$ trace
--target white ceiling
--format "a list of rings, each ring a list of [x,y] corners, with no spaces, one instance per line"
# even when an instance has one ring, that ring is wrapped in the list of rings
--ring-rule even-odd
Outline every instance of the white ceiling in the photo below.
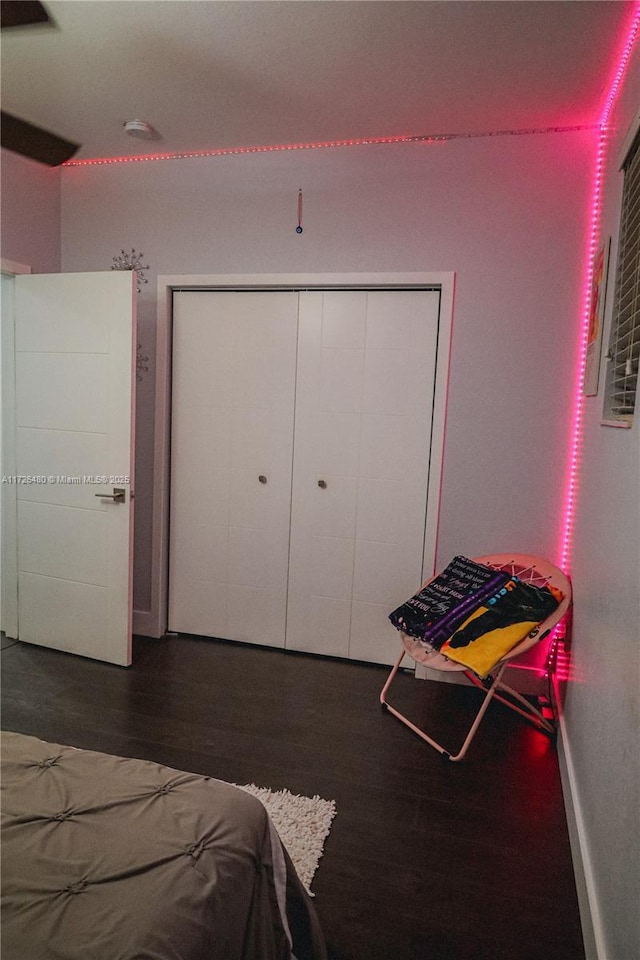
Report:
[[[417,0],[229,0],[44,0],[56,25],[6,30],[2,35],[2,108],[22,118],[82,144],[76,158],[168,152],[383,136],[479,132],[596,123],[632,6],[629,2],[511,0]],[[163,135],[154,145],[129,138],[121,128],[128,117],[149,120]]]

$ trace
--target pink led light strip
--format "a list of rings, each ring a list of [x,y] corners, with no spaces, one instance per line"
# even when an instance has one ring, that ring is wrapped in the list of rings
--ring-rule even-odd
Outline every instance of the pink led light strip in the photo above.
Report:
[[[599,237],[602,199],[602,183],[604,172],[609,118],[622,83],[640,27],[640,2],[636,2],[627,36],[605,104],[599,124],[498,131],[479,133],[378,137],[308,143],[259,146],[137,156],[128,156],[67,161],[63,166],[70,167],[223,156],[370,145],[413,143],[430,143],[478,137],[568,132],[592,129],[598,129],[599,133],[591,201],[585,282],[583,293],[582,321],[575,387],[575,396],[559,565],[569,573],[572,545],[584,411],[583,390],[585,371],[591,288],[593,277],[593,262]]]
[[[237,155],[343,147],[363,145],[415,142],[419,141],[432,142],[448,139],[445,137],[421,137],[399,136],[395,137],[375,137],[364,139],[336,140],[313,143],[283,144],[228,148],[136,156],[126,156],[106,158],[98,158],[82,160],[68,160],[63,166],[79,166],[184,159],[231,156]]]
[[[293,144],[282,144],[218,149],[134,156],[72,160],[66,162],[61,166],[68,167],[103,165],[168,160],[188,159],[303,150],[325,149],[343,147],[413,143],[434,143],[462,139],[505,136],[517,136],[530,134],[570,132],[597,129],[596,125],[576,125],[494,131],[488,132],[378,137]]]
[[[598,127],[599,132],[590,209],[585,278],[583,293],[581,331],[576,373],[574,409],[572,426],[559,565],[566,573],[570,573],[572,545],[583,430],[584,400],[583,393],[587,351],[591,290],[593,278],[594,260],[599,239],[602,207],[602,185],[605,167],[610,116],[624,78],[640,28],[640,2],[636,2],[620,58],[606,100]]]

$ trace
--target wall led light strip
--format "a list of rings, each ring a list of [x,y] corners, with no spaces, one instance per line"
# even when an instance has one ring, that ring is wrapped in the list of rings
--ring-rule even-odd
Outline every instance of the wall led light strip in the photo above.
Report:
[[[574,403],[567,474],[559,564],[565,573],[570,573],[573,541],[573,535],[583,433],[584,399],[583,391],[586,363],[591,293],[595,255],[600,233],[602,206],[602,189],[610,127],[611,114],[621,87],[640,29],[640,1],[634,5],[630,24],[623,42],[622,51],[614,68],[615,72],[607,95],[598,127],[598,140],[590,206],[585,275],[582,299],[580,338],[576,367]]]

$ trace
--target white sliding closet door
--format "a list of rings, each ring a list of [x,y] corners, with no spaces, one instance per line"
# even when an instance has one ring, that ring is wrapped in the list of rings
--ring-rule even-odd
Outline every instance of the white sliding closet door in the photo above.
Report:
[[[421,585],[440,297],[437,291],[385,291],[359,292],[319,291],[300,294],[299,338],[287,633],[287,648],[391,664],[397,656],[397,633],[387,620],[389,613]]]
[[[298,294],[293,292],[202,292],[177,292],[174,296],[172,399],[172,447],[169,624],[171,630],[283,647],[285,636],[297,330]]]

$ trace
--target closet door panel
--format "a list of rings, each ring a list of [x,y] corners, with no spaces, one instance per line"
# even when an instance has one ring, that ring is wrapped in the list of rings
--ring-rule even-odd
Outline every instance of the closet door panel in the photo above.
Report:
[[[174,299],[174,326],[169,621],[171,630],[283,646],[285,634],[298,297],[294,292],[209,292],[176,292]]]
[[[352,539],[331,538],[315,536],[312,541],[310,562],[313,587],[315,595],[318,601],[334,599],[351,600],[351,582],[353,566],[354,548],[354,543]]]
[[[405,544],[398,542],[387,542],[364,540],[358,540],[355,546],[353,585],[352,595],[355,600],[384,603],[389,606],[388,614],[394,608],[394,602],[399,583],[404,584],[401,588],[405,596],[395,604],[396,607],[415,592],[412,587],[407,594],[406,585],[408,578],[414,579],[416,575],[415,556],[408,555]]]
[[[276,588],[280,577],[279,569],[281,558],[277,549],[271,563],[265,562],[270,555],[269,550],[275,540],[269,529],[230,526],[228,533],[228,580],[238,587]]]
[[[440,294],[428,291],[325,292],[300,294],[298,366],[287,643],[292,648],[380,662],[394,662],[397,652],[397,636],[387,620],[389,612],[414,592],[421,583]],[[349,624],[341,620],[338,635],[329,637],[326,630],[308,628],[326,609],[328,623],[331,604],[338,599],[349,602]],[[345,546],[331,556],[317,538],[328,535],[341,537]],[[323,572],[320,557],[333,566],[331,573]]]
[[[207,581],[210,585],[227,582],[228,576],[228,525],[225,518],[223,523],[213,523],[203,526],[199,517],[182,516],[181,539],[188,541],[190,549],[181,553],[181,576],[191,585],[198,583],[202,578],[202,570],[209,571]]]
[[[286,647],[348,657],[357,493],[357,459],[366,322],[365,304],[360,293],[334,293],[327,307],[326,322],[323,328],[324,292],[310,292],[300,295],[293,486],[291,520],[289,593]]]
[[[358,509],[356,529],[356,536],[358,540],[382,541],[387,542],[392,541],[404,524],[406,512],[403,506],[402,497],[404,486],[401,480],[372,479],[368,477],[361,477],[358,482]]]
[[[355,477],[341,476],[325,471],[325,478],[326,488],[316,488],[310,503],[310,514],[311,526],[314,537],[324,537],[353,538],[356,526],[357,481]]]
[[[310,416],[311,431],[314,437],[319,461],[327,473],[338,475],[344,474],[349,477],[356,477],[358,470],[358,444],[361,418],[359,414],[353,413],[344,414],[336,413],[317,412]]]
[[[269,409],[236,407],[232,412],[232,417],[228,424],[230,436],[230,466],[238,470],[250,470],[254,472],[258,468],[264,470],[266,475],[282,477],[282,470],[287,468],[287,459],[291,454],[291,422],[290,411],[280,403]]]
[[[351,349],[360,350],[364,348],[367,332],[367,305],[366,300],[360,292],[352,291],[341,291],[332,294],[330,298],[323,298],[323,310],[321,339],[322,347],[328,350],[341,349]]]
[[[174,407],[178,403],[181,410],[188,411],[190,416],[200,415],[204,417],[228,405],[235,383],[230,359],[233,355],[235,333],[231,317],[217,316],[213,327],[205,301],[209,294],[203,293],[176,293],[174,297],[174,334],[172,399]],[[198,318],[192,317],[197,312]]]
[[[354,600],[352,606],[350,637],[350,658],[358,660],[364,660],[370,662],[388,663],[392,651],[392,659],[395,663],[400,648],[397,632],[388,619],[390,608],[388,604],[384,604]],[[408,657],[403,666],[409,667]]]
[[[338,348],[323,348],[320,355],[320,408],[323,413],[360,413],[362,408],[362,382],[364,363],[363,349]]]
[[[232,639],[278,647],[283,647],[283,622],[281,597],[269,587],[239,586],[230,583],[227,590],[228,607],[227,631]]]
[[[413,440],[413,425],[409,417],[377,415],[363,415],[361,422],[359,461],[360,472],[363,477],[375,477],[381,480],[403,480],[406,476],[406,463]]]
[[[190,583],[189,602],[182,607],[175,600],[173,606],[176,611],[172,616],[181,618],[177,622],[181,624],[179,632],[212,637],[224,637],[228,622],[227,612],[228,596],[228,589],[225,580],[216,581],[197,578]],[[174,630],[170,620],[169,630]]]
[[[363,374],[362,397],[362,412],[369,414],[381,414],[405,416],[411,416],[413,411],[412,390],[408,388],[407,380],[412,365],[409,351],[390,349],[383,350],[368,348]]]
[[[309,637],[313,639],[314,646],[322,650],[324,656],[344,656],[345,645],[348,646],[351,626],[351,599],[341,599],[313,596],[308,604],[302,629],[308,632]]]

